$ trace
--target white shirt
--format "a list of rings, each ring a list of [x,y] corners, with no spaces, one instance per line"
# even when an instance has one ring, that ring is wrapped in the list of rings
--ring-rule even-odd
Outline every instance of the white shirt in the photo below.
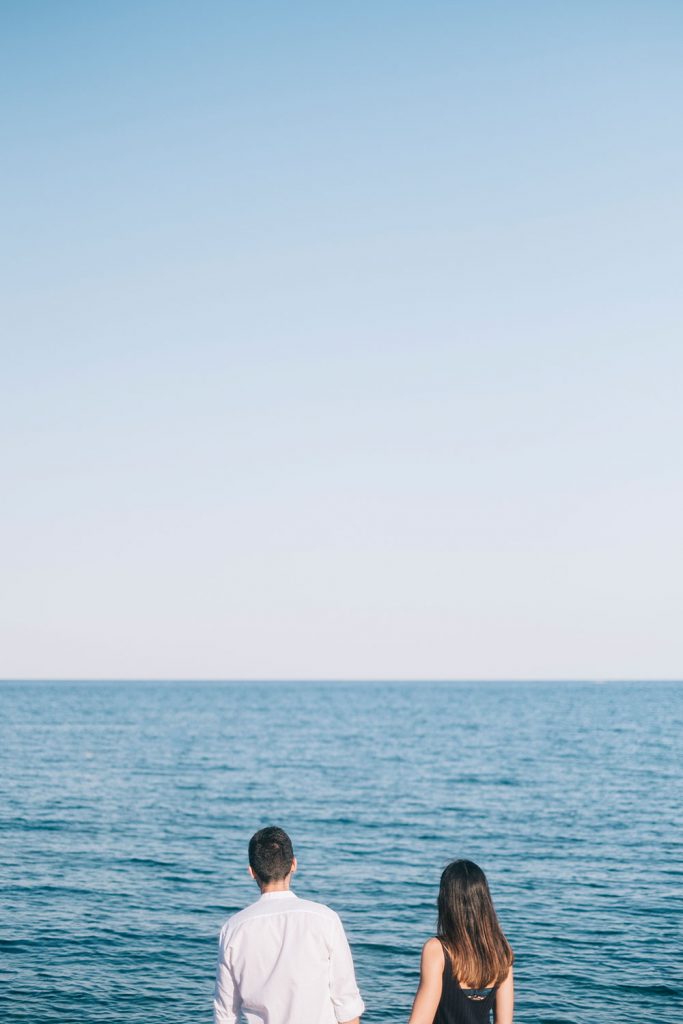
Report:
[[[341,921],[336,913],[324,905],[296,897],[292,890],[265,893],[253,904],[231,917],[221,929],[214,1001],[214,1024],[236,1024],[241,1012],[249,1024],[332,1024],[351,1020],[361,1014],[365,1008],[356,983],[351,954]]]

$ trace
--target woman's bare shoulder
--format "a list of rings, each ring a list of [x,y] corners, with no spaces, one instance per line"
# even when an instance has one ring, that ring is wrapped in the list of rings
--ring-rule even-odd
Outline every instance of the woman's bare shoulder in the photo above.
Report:
[[[424,961],[431,964],[440,964],[443,968],[444,960],[444,954],[443,947],[439,939],[435,937],[432,937],[425,942],[423,947],[422,956]]]

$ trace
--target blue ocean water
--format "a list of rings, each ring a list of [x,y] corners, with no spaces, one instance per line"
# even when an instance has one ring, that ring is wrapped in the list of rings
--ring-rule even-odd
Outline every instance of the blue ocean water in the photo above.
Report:
[[[210,1019],[216,940],[221,921],[257,895],[245,869],[247,838],[263,824],[280,823],[292,836],[300,864],[295,887],[300,895],[328,903],[342,915],[353,950],[368,1023],[406,1021],[417,979],[420,947],[433,931],[439,872],[451,858],[469,857],[486,869],[504,930],[516,951],[517,1021],[544,1024],[678,1023],[683,1015],[683,811],[681,781],[683,687],[663,684],[457,684],[3,684],[0,688],[0,1019],[4,1022],[199,1024]]]

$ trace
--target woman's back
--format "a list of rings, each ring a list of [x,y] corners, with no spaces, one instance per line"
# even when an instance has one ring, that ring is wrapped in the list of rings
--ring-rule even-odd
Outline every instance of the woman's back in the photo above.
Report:
[[[496,986],[480,989],[463,988],[454,974],[451,960],[447,950],[443,947],[444,960],[441,995],[434,1020],[434,1024],[491,1024],[495,1017]]]

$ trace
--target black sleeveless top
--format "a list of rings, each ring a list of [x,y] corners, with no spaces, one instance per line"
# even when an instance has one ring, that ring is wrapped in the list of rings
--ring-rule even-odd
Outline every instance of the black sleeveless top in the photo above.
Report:
[[[444,968],[442,982],[442,991],[433,1024],[491,1024],[495,1019],[495,998],[496,988],[477,990],[463,990],[454,976],[448,951],[443,946],[444,956]]]

